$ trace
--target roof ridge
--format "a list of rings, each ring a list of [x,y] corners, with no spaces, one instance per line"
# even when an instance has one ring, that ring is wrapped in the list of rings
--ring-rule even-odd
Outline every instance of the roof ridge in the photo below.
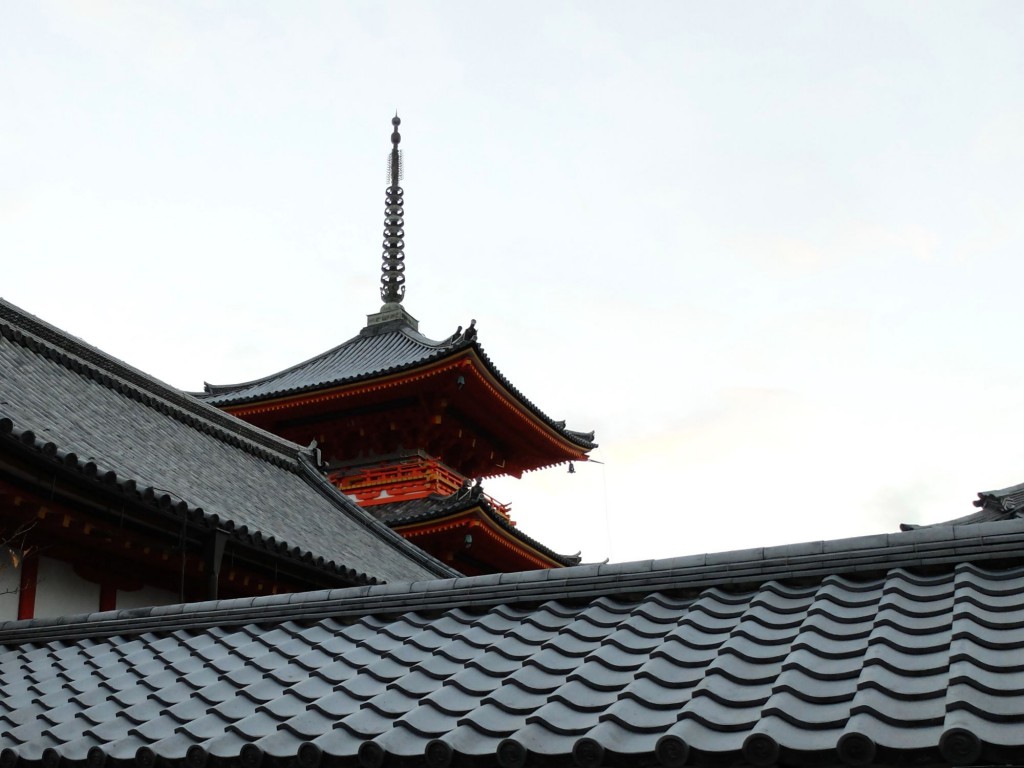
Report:
[[[321,472],[311,456],[302,454],[299,461],[299,471],[312,486],[322,494],[337,502],[337,506],[351,519],[373,533],[389,539],[407,554],[413,560],[436,572],[457,572],[442,563],[424,550],[412,544],[385,524],[360,507],[330,481],[326,475]]]
[[[980,561],[1019,559],[1024,548],[1024,520],[1015,519],[965,526],[911,531],[616,564],[585,565],[567,568],[355,587],[295,594],[213,601],[0,624],[0,644],[144,633],[149,631],[278,622],[413,611],[424,612],[517,603],[583,599],[621,594],[676,592],[694,594],[709,587],[750,589],[769,582],[831,577],[870,578],[879,571],[905,570],[925,567],[970,568]]]
[[[312,451],[229,415],[191,395],[148,374],[0,298],[0,335],[36,352],[41,352],[48,358],[79,374],[86,374],[104,386],[115,389],[149,407],[161,408],[154,398],[173,410],[167,413],[192,427],[191,419],[200,419],[209,425],[208,432],[223,441],[231,443],[264,460],[279,464],[282,458],[295,463],[299,455]],[[228,434],[234,435],[238,440],[227,438]]]

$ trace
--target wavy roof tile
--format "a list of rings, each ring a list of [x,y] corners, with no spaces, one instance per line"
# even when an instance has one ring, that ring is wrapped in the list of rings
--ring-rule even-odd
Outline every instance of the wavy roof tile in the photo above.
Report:
[[[360,581],[417,579],[451,574],[450,570],[403,540],[336,491],[317,468],[314,452],[260,430],[161,382],[0,300],[0,436],[10,450],[19,450],[78,471],[108,492],[151,500],[177,514],[230,530],[234,536],[265,547],[281,556],[297,558]]]
[[[663,560],[328,591],[0,625],[0,763],[6,766],[133,760],[142,767],[173,760],[195,768],[223,759],[248,768],[293,761],[302,768],[344,764],[372,768],[409,760],[435,768],[496,762],[500,767],[641,764],[680,768],[687,765],[949,765],[1021,764],[1024,753],[1024,519]]]

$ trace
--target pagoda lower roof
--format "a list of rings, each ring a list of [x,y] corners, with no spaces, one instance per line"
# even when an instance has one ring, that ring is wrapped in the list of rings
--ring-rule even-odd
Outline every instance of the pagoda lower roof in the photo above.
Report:
[[[394,533],[337,491],[322,473],[316,451],[272,435],[153,378],[0,299],[0,456],[42,468],[44,478],[71,477],[113,508],[137,504],[152,512],[153,518],[178,517],[183,525],[227,532],[231,538],[266,551],[269,557],[298,561],[358,584],[448,575],[452,571]]]
[[[402,373],[459,356],[469,350],[474,351],[486,371],[527,411],[570,443],[586,450],[597,448],[593,432],[584,432],[567,429],[564,421],[553,420],[520,393],[493,364],[477,341],[453,337],[438,341],[430,339],[401,320],[365,328],[356,336],[334,348],[277,373],[245,383],[220,385],[204,383],[204,392],[194,394],[207,402],[222,409],[284,398],[357,383]]]
[[[433,494],[419,499],[374,505],[367,508],[368,512],[393,528],[397,528],[435,521],[478,508],[481,513],[517,542],[540,553],[545,557],[563,566],[574,566],[582,563],[579,555],[566,555],[558,553],[522,532],[488,502],[485,497],[470,490],[461,490],[447,496]]]

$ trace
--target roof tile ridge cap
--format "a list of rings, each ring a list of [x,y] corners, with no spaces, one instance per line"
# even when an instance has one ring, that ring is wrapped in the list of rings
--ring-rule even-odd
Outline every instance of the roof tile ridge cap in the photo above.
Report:
[[[424,593],[446,594],[459,601],[481,587],[512,586],[521,583],[553,582],[551,592],[558,595],[576,578],[580,579],[579,590],[591,589],[585,577],[594,575],[595,566],[580,566],[579,569],[563,569],[466,576],[457,574],[435,579],[418,579],[388,583],[316,590],[308,592],[233,598],[60,616],[0,622],[0,646],[17,642],[39,641],[38,631],[59,636],[82,631],[92,636],[127,634],[133,631],[132,623],[145,631],[152,631],[157,623],[159,631],[171,631],[199,624],[210,625],[214,618],[234,624],[251,620],[263,624],[289,621],[294,614],[305,615],[316,604],[328,609],[331,605],[347,601],[368,601],[373,604],[364,613],[389,612],[406,607],[416,610]],[[643,574],[649,571],[650,561],[644,561],[636,571]],[[267,616],[267,609],[282,609],[278,615]],[[382,598],[390,598],[395,605],[381,605]],[[506,596],[498,596],[498,602],[507,602]],[[222,616],[227,612],[236,612],[234,616]],[[104,625],[116,625],[110,630]]]
[[[1017,511],[1013,508],[1008,508],[1005,502],[1010,497],[1021,494],[1024,490],[1024,483],[1020,483],[1015,485],[1000,489],[979,492],[976,499],[972,502],[975,507],[992,509],[988,502],[995,502],[1000,511],[1006,512]]]
[[[562,427],[558,427],[558,421],[549,416],[534,403],[523,395],[497,367],[486,353],[478,338],[469,342],[466,346],[472,347],[485,367],[506,390],[537,416],[540,420],[559,434],[573,442],[575,442],[570,435],[584,435],[593,434],[594,430],[587,432],[566,429],[563,421]],[[590,445],[584,447],[594,448],[599,447],[591,440],[583,440]]]
[[[369,590],[394,592],[394,584],[376,584],[314,590],[308,592],[231,598],[209,601],[200,601],[134,608],[125,608],[108,611],[29,619],[0,621],[0,645],[6,644],[9,634],[21,634],[33,630],[71,630],[78,627],[96,630],[90,634],[103,634],[103,625],[115,623],[122,627],[125,622],[151,626],[154,621],[173,624],[172,628],[188,627],[187,619],[227,611],[252,612],[257,616],[268,608],[291,606],[297,611],[303,610],[311,603],[323,603],[367,596]],[[409,581],[410,585],[419,582]]]
[[[386,524],[373,516],[354,502],[331,482],[325,474],[317,467],[309,454],[303,452],[298,454],[298,466],[301,473],[310,485],[329,500],[334,502],[336,507],[349,518],[386,542],[396,546],[398,551],[442,577],[452,577],[456,572],[420,548],[410,543]]]
[[[358,334],[327,350],[281,370],[249,381],[232,384],[216,384],[204,383],[211,390],[200,393],[208,397],[212,397],[230,394],[254,386],[264,383],[307,366],[339,351],[345,347],[365,338]]]
[[[229,415],[189,394],[129,364],[91,344],[30,314],[0,298],[0,322],[5,321],[22,333],[31,335],[35,341],[57,352],[65,358],[71,358],[92,372],[111,378],[145,396],[157,398],[172,409],[171,415],[186,424],[181,412],[205,420],[212,427],[231,433],[251,443],[249,452],[266,460],[271,459],[259,449],[269,450],[278,457],[293,460],[301,447]],[[54,361],[68,369],[68,360],[59,358]],[[108,387],[108,382],[97,379]],[[223,439],[224,435],[219,433],[218,438]]]
[[[459,347],[459,342],[452,344],[449,343],[450,337],[440,340],[435,340],[430,338],[420,331],[409,326],[402,326],[394,331],[423,346],[438,350],[449,350]]]
[[[254,621],[286,621],[295,612],[306,612],[315,604],[328,605],[347,600],[369,602],[364,613],[391,612],[405,608],[416,609],[424,593],[447,594],[454,603],[473,595],[477,588],[486,588],[486,594],[473,596],[474,601],[486,600],[505,604],[518,598],[532,602],[538,599],[537,591],[522,589],[520,585],[533,584],[554,596],[567,597],[575,593],[590,594],[597,588],[603,592],[636,592],[639,587],[654,592],[672,588],[679,570],[706,572],[716,577],[716,583],[730,581],[728,571],[723,572],[717,563],[707,563],[716,553],[622,563],[577,565],[561,569],[411,581],[316,592],[229,600],[113,612],[0,624],[0,645],[11,642],[40,640],[32,631],[51,629],[56,636],[79,630],[94,635],[104,634],[103,623],[123,622],[113,631],[124,632],[123,621],[130,621],[148,628],[153,622],[181,624],[182,618],[192,617],[199,621],[211,622],[218,611],[238,611],[240,615],[227,617],[233,623],[246,620],[251,612]],[[821,551],[812,563],[788,565],[787,572],[794,573],[830,562],[835,553]],[[748,562],[763,562],[774,547],[758,550],[736,550],[737,554],[750,551],[759,552],[759,556],[730,561],[730,571]],[[914,532],[883,534],[898,540],[884,547],[863,547],[863,552],[899,546],[899,539],[911,538]],[[265,615],[266,608],[288,608],[273,618]],[[609,584],[595,585],[594,578],[614,578],[614,588]],[[986,527],[1006,527],[1007,520],[978,525]],[[779,577],[769,573],[753,579],[767,582]],[[850,537],[832,542],[852,542],[869,537]],[[945,559],[949,552],[937,552],[936,556]],[[739,578],[747,584],[752,576],[746,575]]]
[[[1020,483],[1011,486],[987,491],[979,492],[978,496],[997,496],[1008,495],[1019,492],[1024,491],[1024,483]]]

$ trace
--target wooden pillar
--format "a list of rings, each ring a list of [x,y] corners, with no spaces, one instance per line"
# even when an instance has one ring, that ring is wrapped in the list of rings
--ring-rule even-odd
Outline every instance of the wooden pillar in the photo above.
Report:
[[[207,543],[206,554],[206,562],[208,577],[207,599],[213,600],[218,599],[219,577],[227,536],[226,532],[218,529],[213,532]]]
[[[117,595],[117,587],[115,583],[108,581],[102,581],[100,586],[99,611],[111,611],[116,609]]]
[[[22,620],[34,618],[35,601],[39,562],[38,557],[33,556],[23,559],[21,566],[18,609],[18,619]]]

